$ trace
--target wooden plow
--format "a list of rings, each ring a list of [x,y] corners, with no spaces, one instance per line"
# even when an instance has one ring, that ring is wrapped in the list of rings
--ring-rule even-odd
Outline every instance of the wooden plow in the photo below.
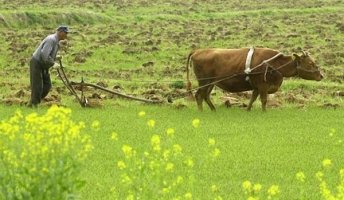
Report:
[[[160,100],[152,100],[140,98],[129,95],[127,95],[114,91],[108,89],[94,84],[89,83],[85,83],[83,79],[83,77],[80,83],[71,81],[70,82],[64,70],[64,68],[60,59],[59,62],[60,66],[61,67],[57,68],[58,75],[61,80],[66,87],[70,92],[76,99],[82,107],[89,107],[90,105],[88,100],[84,95],[83,91],[84,87],[92,87],[118,96],[124,98],[137,101],[154,104],[162,103],[164,101]],[[73,86],[79,86],[81,91],[81,95],[79,96]]]

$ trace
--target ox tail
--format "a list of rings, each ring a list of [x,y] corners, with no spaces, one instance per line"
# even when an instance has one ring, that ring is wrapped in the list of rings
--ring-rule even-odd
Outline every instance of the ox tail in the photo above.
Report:
[[[191,52],[188,56],[186,66],[186,80],[187,78],[186,82],[187,80],[186,86],[186,90],[188,95],[192,96],[192,90],[191,92],[192,86],[190,79],[189,72],[189,68],[191,65],[190,61],[191,57],[192,56],[194,52]]]

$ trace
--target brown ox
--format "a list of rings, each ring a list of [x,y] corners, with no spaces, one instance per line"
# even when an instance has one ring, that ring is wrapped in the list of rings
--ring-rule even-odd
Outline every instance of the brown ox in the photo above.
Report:
[[[226,91],[233,92],[239,92],[253,90],[252,95],[247,110],[250,110],[254,101],[260,96],[263,111],[266,111],[267,94],[275,93],[281,85],[284,77],[289,77],[298,76],[304,79],[320,81],[323,77],[318,67],[310,56],[305,52],[300,56],[296,54],[292,56],[286,56],[275,50],[266,48],[255,48],[250,65],[249,71],[245,70],[247,56],[250,48],[244,48],[240,49],[201,49],[191,52],[188,57],[186,69],[187,73],[187,90],[191,92],[191,83],[189,79],[189,64],[191,59],[193,64],[194,72],[197,78],[199,84],[199,88],[196,93],[195,96],[199,110],[202,110],[202,103],[204,99],[212,110],[216,110],[210,99],[210,93],[215,85]]]

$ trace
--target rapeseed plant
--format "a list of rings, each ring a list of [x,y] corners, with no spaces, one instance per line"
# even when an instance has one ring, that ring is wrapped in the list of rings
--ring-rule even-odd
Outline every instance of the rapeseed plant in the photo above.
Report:
[[[324,168],[330,168],[332,164],[332,161],[330,159],[326,159],[322,161],[322,164]]]
[[[116,132],[112,132],[111,137],[112,140],[117,141],[118,141],[118,134]]]
[[[254,184],[253,186],[253,190],[255,193],[259,193],[261,191],[262,187],[262,185],[258,183],[259,184]]]
[[[271,199],[278,198],[278,196],[280,192],[279,188],[277,185],[273,185],[268,188],[267,192],[267,196],[265,196],[265,194],[261,192],[263,188],[263,186],[259,183],[257,183],[255,184],[248,180],[247,180],[242,183],[242,187],[244,191],[245,195],[248,195],[247,200],[252,200],[267,199]]]
[[[332,170],[333,172],[332,165],[332,161],[329,159],[324,159],[322,162],[323,171],[319,171],[316,173],[316,177],[319,183],[320,194],[322,195],[323,199],[328,200],[343,200],[344,198],[344,169],[340,169],[339,172],[339,182],[337,186],[336,187],[336,191],[332,191],[330,187],[329,188],[328,183],[326,179],[325,174],[331,173]]]
[[[196,128],[198,128],[200,125],[200,120],[197,118],[192,121],[192,125]]]
[[[152,120],[152,119],[148,121],[147,124],[149,127],[153,128],[155,125],[155,120]]]
[[[191,187],[190,179],[192,179],[193,175],[183,171],[183,166],[190,168],[193,164],[191,158],[187,159],[184,154],[180,145],[170,142],[172,146],[167,145],[168,138],[172,138],[171,129],[168,129],[166,135],[161,135],[153,134],[150,140],[150,147],[141,154],[136,152],[134,148],[128,145],[122,145],[122,151],[124,159],[117,162],[118,169],[122,171],[120,183],[115,187],[117,192],[117,198],[123,198],[127,199],[132,197],[135,199],[170,199],[178,196],[182,196],[188,199],[192,198],[192,193],[187,189]],[[183,185],[187,185],[187,187],[183,187]]]
[[[306,178],[304,173],[302,172],[298,172],[296,175],[296,179],[301,182],[303,182],[301,183],[305,182],[305,178]]]
[[[320,193],[325,200],[344,200],[344,169],[340,169],[339,172],[339,183],[333,183],[333,179],[335,172],[333,164],[331,160],[327,158],[322,161],[322,170],[318,171],[315,175],[315,176],[319,183],[319,187]],[[335,131],[337,130],[332,128],[330,131],[329,136],[335,140],[337,140],[333,142],[337,145],[342,145],[342,137]],[[329,185],[334,186],[332,185],[338,184],[335,188],[337,189],[333,191]],[[328,180],[330,179],[331,181]]]
[[[336,146],[337,145],[343,145],[343,136],[344,135],[340,134],[340,132],[337,133],[336,129],[332,129],[334,128],[330,129],[329,136]]]
[[[175,141],[176,137],[174,128],[167,128],[165,133],[161,134],[152,134],[148,142],[148,146],[144,149],[139,150],[127,144],[122,145],[121,152],[121,157],[118,159],[116,167],[120,177],[115,186],[110,189],[116,199],[195,199],[195,187],[197,170],[194,165],[205,167],[209,166],[204,163],[216,159],[220,154],[220,150],[217,148],[215,139],[209,139],[209,152],[205,161],[200,166],[193,156],[187,155],[184,151],[182,146]],[[218,187],[214,183],[210,188],[214,195],[214,199],[221,200]],[[147,122],[148,130],[155,131],[155,119],[151,119]],[[200,119],[194,119],[191,124],[196,128],[199,127]],[[137,116],[142,117],[147,114],[142,110]],[[117,133],[114,138],[118,138]]]
[[[0,128],[0,199],[32,199],[36,200],[45,199],[63,199],[75,197],[78,188],[85,183],[79,178],[80,168],[82,163],[93,148],[89,135],[80,132],[86,127],[83,122],[76,123],[71,120],[71,111],[70,109],[53,106],[44,115],[40,116],[36,113],[32,113],[24,117],[18,110],[13,117],[8,120],[1,121]]]
[[[147,114],[143,111],[142,111],[138,113],[138,116],[143,117]]]
[[[252,183],[251,182],[247,180],[248,181],[244,181],[242,184],[242,188],[244,189],[245,194],[251,194],[252,192]]]
[[[278,185],[272,185],[268,190],[268,199],[272,199],[276,197],[280,194],[280,190]]]
[[[211,138],[208,139],[209,146],[214,146],[216,142],[215,143],[215,139]]]
[[[91,127],[96,130],[98,131],[100,127],[100,122],[97,120],[96,120],[92,122]]]
[[[175,130],[172,128],[168,128],[166,132],[167,134],[167,136],[172,137],[174,136]]]
[[[305,199],[305,192],[304,190],[306,177],[304,173],[301,171],[297,173],[296,173],[295,177],[298,182],[298,184],[301,184],[299,194],[300,192],[300,199]]]

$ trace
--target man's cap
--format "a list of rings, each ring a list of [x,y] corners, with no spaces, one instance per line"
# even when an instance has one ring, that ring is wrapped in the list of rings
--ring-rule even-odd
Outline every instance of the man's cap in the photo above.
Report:
[[[62,32],[69,33],[70,32],[68,26],[62,25],[58,27],[57,30],[57,31]]]

